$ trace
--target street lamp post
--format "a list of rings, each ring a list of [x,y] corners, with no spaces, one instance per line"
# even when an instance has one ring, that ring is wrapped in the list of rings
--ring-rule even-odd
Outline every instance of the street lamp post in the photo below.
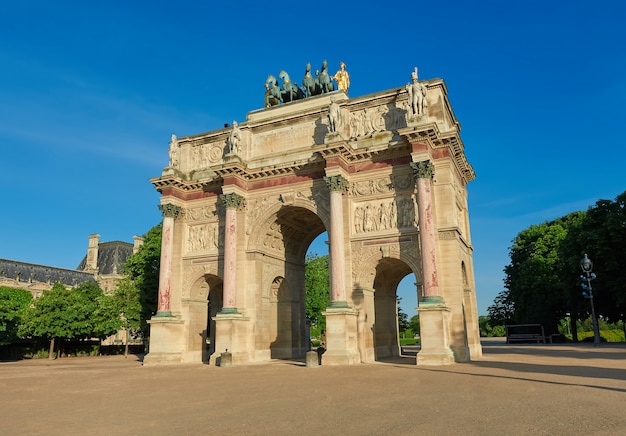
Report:
[[[597,318],[595,312],[593,296],[593,292],[591,284],[591,280],[596,279],[596,274],[592,272],[593,263],[585,253],[584,256],[580,263],[583,273],[580,277],[582,282],[581,285],[583,289],[583,296],[590,300],[592,315],[592,323],[594,335],[594,346],[598,346],[600,343],[600,337]]]

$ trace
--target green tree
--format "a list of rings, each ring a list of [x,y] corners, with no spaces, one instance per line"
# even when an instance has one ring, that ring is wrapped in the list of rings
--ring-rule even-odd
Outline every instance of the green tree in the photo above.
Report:
[[[32,301],[32,296],[28,290],[6,287],[1,286],[0,289],[0,346],[7,345],[14,343],[18,340],[18,329],[21,320],[20,315],[28,306]]]
[[[36,300],[31,308],[25,311],[24,321],[19,328],[19,334],[23,336],[30,336],[43,338],[50,341],[49,357],[54,358],[55,339],[68,339],[91,338],[97,330],[94,316],[102,291],[95,282],[85,282],[76,288],[66,289],[64,285],[57,283],[50,290],[43,293],[42,297]]]
[[[510,296],[510,290],[503,290],[496,296],[492,305],[488,307],[488,318],[496,324],[500,324],[502,325],[514,323],[513,317],[515,312],[515,305]]]
[[[400,305],[402,298],[403,297],[396,297],[397,299],[397,305],[398,309],[397,310],[399,332],[403,332],[410,328],[409,324],[408,315],[404,313]]]
[[[94,324],[93,337],[103,339],[119,331],[122,326],[122,322],[120,316],[120,309],[113,295],[108,295],[102,294],[97,297],[97,304],[92,316],[93,326]]]
[[[623,319],[623,315],[626,310],[626,296],[623,291],[626,287],[626,279],[623,270],[626,260],[626,251],[623,247],[626,242],[626,192],[618,196],[615,201],[601,200],[587,210],[586,214],[580,222],[576,233],[572,238],[568,253],[571,271],[580,274],[580,259],[586,252],[594,263],[594,270],[599,278],[593,284],[594,301],[598,314],[613,321]],[[580,286],[577,290],[577,297],[580,298]],[[588,301],[583,306],[586,310],[589,306]]]
[[[118,286],[113,296],[113,298],[116,303],[117,313],[118,317],[121,322],[120,327],[126,331],[125,350],[124,356],[128,356],[129,333],[132,331],[139,331],[141,328],[142,315],[141,297],[139,289],[129,277],[125,277],[119,281]]]
[[[158,224],[149,230],[143,237],[143,243],[136,252],[128,260],[124,266],[124,272],[139,292],[139,300],[141,308],[140,313],[140,328],[145,337],[147,336],[148,326],[147,321],[156,313],[158,300],[159,273],[161,249],[162,224]]]
[[[514,240],[510,252],[511,263],[505,267],[505,286],[507,290],[501,297],[498,303],[507,310],[512,307],[513,311],[512,317],[518,322],[542,324],[547,334],[558,332],[558,321],[565,316],[567,301],[566,295],[570,287],[569,282],[563,282],[562,277],[563,264],[561,256],[561,244],[565,239],[573,221],[575,221],[578,213],[574,213],[550,222],[532,226],[520,232]],[[498,319],[502,317],[501,311],[492,310]]]
[[[573,338],[577,339],[577,329],[585,327],[576,320],[587,319],[590,315],[590,302],[583,298],[579,277],[581,273],[580,260],[586,252],[593,261],[597,280],[593,282],[594,301],[597,314],[601,319],[613,322],[626,318],[626,276],[622,271],[626,261],[626,252],[623,248],[626,241],[626,191],[616,197],[615,201],[600,200],[586,211],[575,212],[550,222],[532,226],[517,235],[510,250],[511,263],[505,267],[505,290],[499,294],[489,312],[493,319],[506,319],[518,322],[535,322],[543,324],[547,333],[556,333],[560,319],[568,317]]]
[[[420,334],[420,327],[419,314],[412,316],[409,321],[409,329],[415,334]]]
[[[310,319],[312,324],[320,330],[325,330],[325,318],[322,314],[330,304],[329,255],[321,256],[313,254],[306,257],[305,262],[305,278],[306,300],[306,314]]]

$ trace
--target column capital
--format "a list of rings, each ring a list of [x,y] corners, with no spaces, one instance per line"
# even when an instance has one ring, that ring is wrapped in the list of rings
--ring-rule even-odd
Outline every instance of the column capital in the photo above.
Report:
[[[349,184],[348,180],[344,177],[340,175],[335,175],[333,176],[324,176],[324,180],[327,184],[331,192],[342,192],[346,190]]]
[[[415,162],[411,162],[410,165],[413,170],[413,174],[415,179],[426,178],[431,178],[434,176],[435,168],[430,160],[424,160],[426,161]]]
[[[182,208],[176,205],[169,203],[165,204],[162,204],[158,206],[159,209],[162,213],[164,217],[170,217],[175,219],[180,216],[182,212]]]
[[[245,198],[239,194],[233,193],[226,194],[220,194],[220,199],[223,203],[226,209],[235,209],[245,204]]]

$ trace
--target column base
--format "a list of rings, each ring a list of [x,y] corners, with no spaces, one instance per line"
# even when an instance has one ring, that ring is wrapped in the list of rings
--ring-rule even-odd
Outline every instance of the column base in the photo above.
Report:
[[[225,307],[218,313],[223,315],[226,314],[239,314],[239,312],[237,310],[237,308],[231,308]]]
[[[445,302],[442,296],[423,296],[421,300],[419,301],[419,305],[420,307],[425,305],[428,306],[444,306],[445,308]]]
[[[219,365],[222,353],[229,352],[232,356],[232,366],[249,363],[252,357],[250,353],[251,347],[247,346],[249,337],[247,326],[249,319],[240,313],[225,313],[222,311],[213,318],[216,324],[215,345],[215,351],[211,357],[209,363]]]
[[[416,359],[416,364],[426,366],[438,366],[449,365],[455,363],[454,354],[450,348],[448,328],[448,316],[449,310],[445,305],[438,303],[424,304],[420,303],[419,309],[421,340],[421,349],[418,353]]]
[[[158,316],[158,314],[148,321],[150,325],[150,334],[149,353],[144,357],[143,366],[149,366],[180,363],[183,362],[183,336],[184,334],[183,329],[184,325],[183,321],[176,317],[172,316]]]
[[[321,361],[322,365],[350,365],[360,363],[360,354],[358,349],[357,336],[357,311],[350,308],[329,307],[323,314],[326,316],[326,351],[323,353]]]

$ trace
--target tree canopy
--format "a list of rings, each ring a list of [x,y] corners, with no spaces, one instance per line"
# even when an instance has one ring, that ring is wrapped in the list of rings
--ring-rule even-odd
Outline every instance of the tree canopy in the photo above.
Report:
[[[330,290],[329,267],[329,255],[320,256],[313,254],[306,257],[305,264],[305,278],[306,300],[306,314],[310,319],[313,325],[317,325],[321,330],[325,329],[325,317],[321,314],[330,306]]]
[[[139,317],[140,328],[145,334],[148,329],[147,321],[155,314],[157,309],[161,247],[162,224],[158,224],[149,230],[143,237],[143,243],[134,254],[131,255],[124,266],[124,272],[130,281],[129,283],[120,283],[124,287],[123,291],[125,294],[124,298],[130,298],[128,294],[134,292],[131,286],[135,288],[138,292],[140,310]],[[131,318],[135,319],[134,312]]]
[[[97,309],[103,293],[99,286],[93,281],[81,283],[77,288],[67,289],[60,283],[53,285],[52,289],[43,293],[39,299],[35,300],[33,306],[24,312],[24,320],[19,329],[19,334],[23,336],[32,336],[50,340],[50,358],[53,354],[55,339],[82,339],[95,337],[100,329],[94,315]]]
[[[22,289],[0,286],[0,346],[7,345],[15,342],[18,338],[18,330],[21,320],[20,316],[32,301],[32,297],[29,291]]]
[[[574,318],[589,316],[590,304],[582,295],[579,277],[581,273],[580,260],[587,253],[594,263],[594,270],[598,278],[592,287],[597,314],[607,320],[623,319],[626,312],[626,278],[621,269],[626,263],[626,251],[623,247],[626,242],[626,192],[617,197],[615,201],[600,200],[586,211],[574,212],[555,220],[532,226],[520,232],[512,242],[510,249],[510,264],[505,267],[505,289],[500,292],[488,310],[492,322],[503,321],[510,323],[542,323],[547,333],[556,333],[559,321],[568,313]]]

